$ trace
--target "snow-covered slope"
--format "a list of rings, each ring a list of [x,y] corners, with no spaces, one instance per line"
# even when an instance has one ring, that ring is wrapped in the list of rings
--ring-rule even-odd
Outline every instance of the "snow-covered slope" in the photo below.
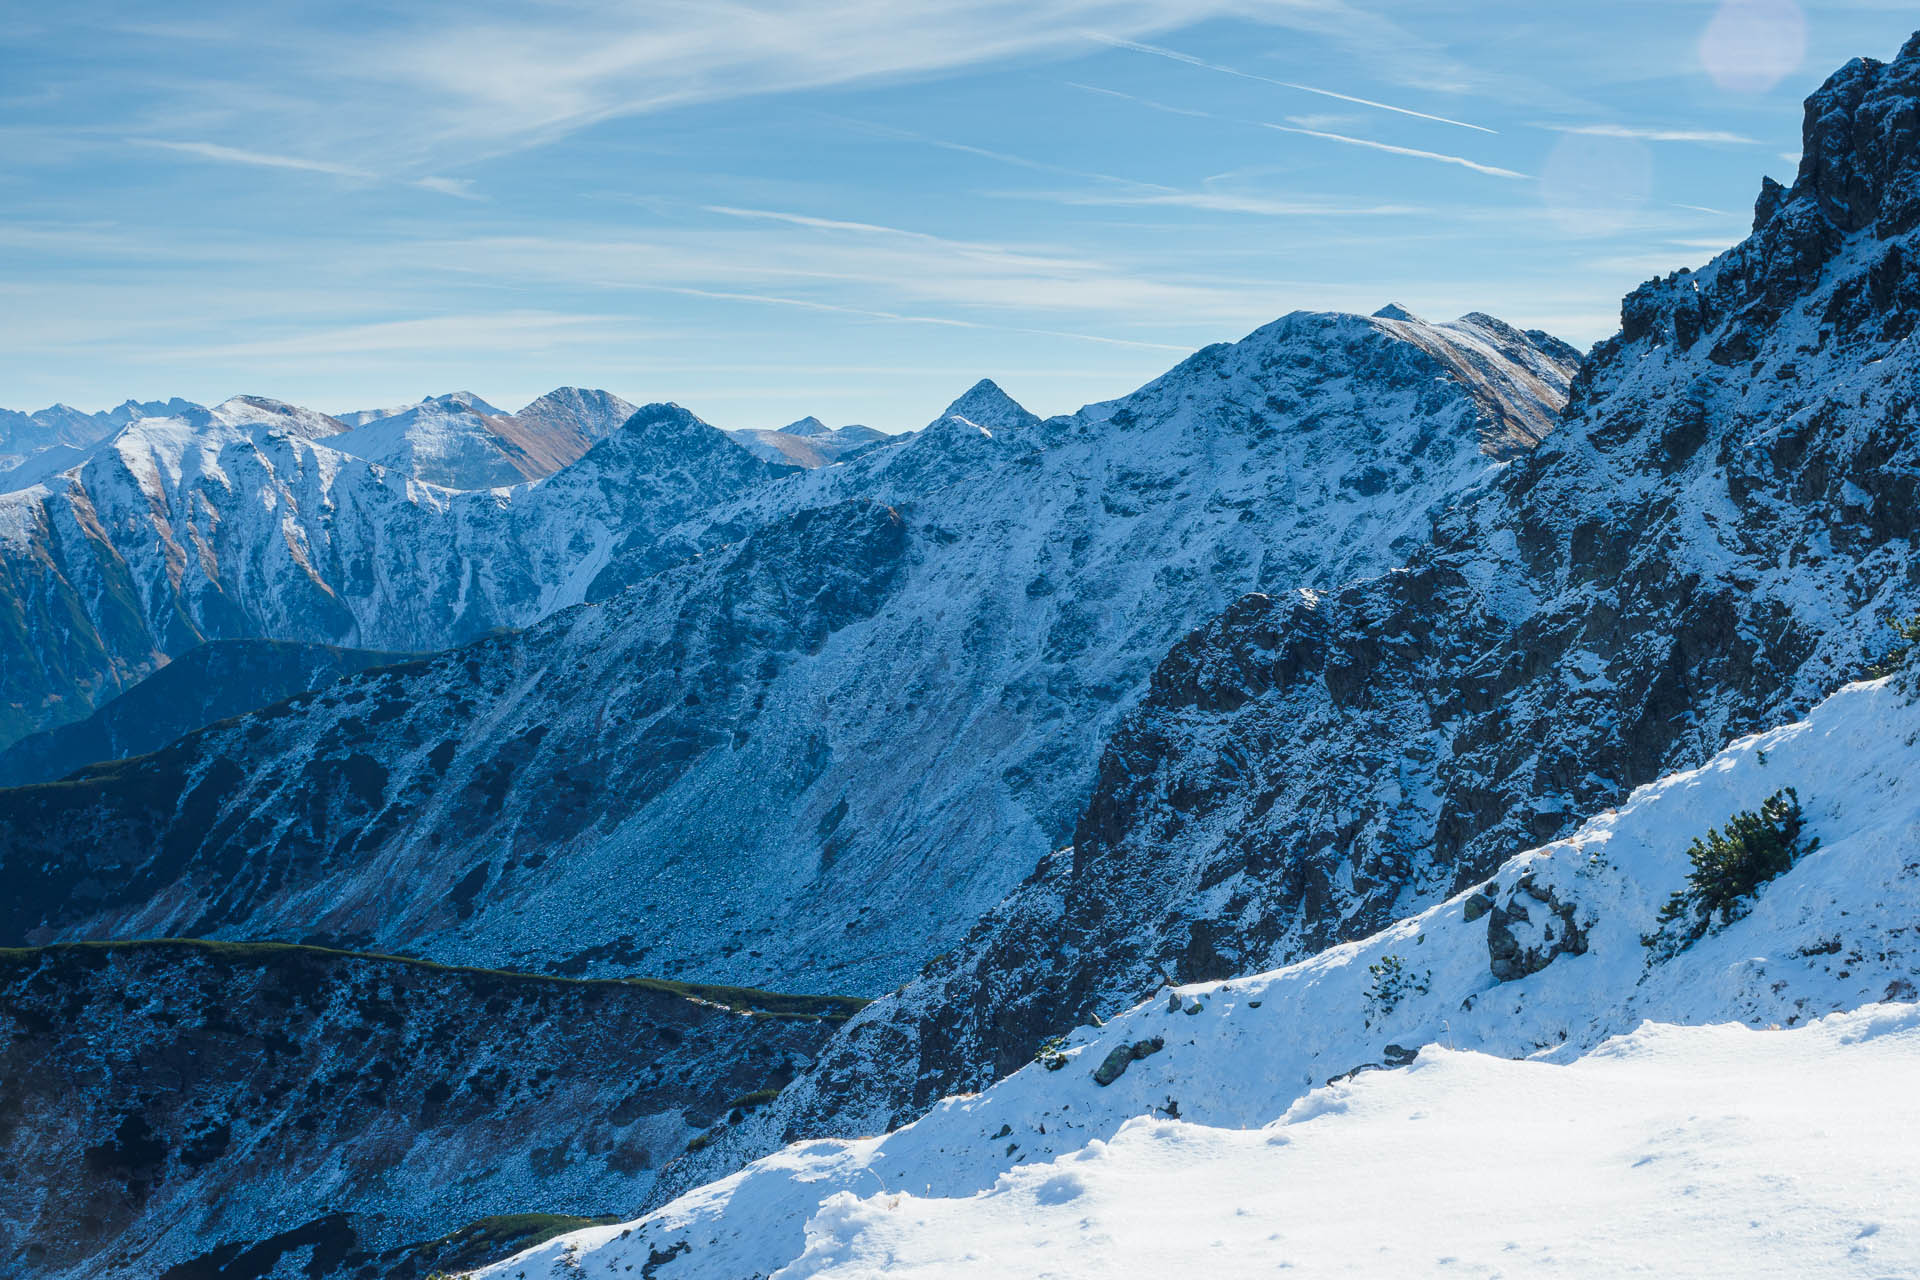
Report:
[[[0,409],[0,491],[7,491],[35,481],[79,460],[91,446],[137,418],[178,415],[201,407],[175,397],[167,401],[138,402],[130,399],[112,409],[89,414],[60,403],[32,413]]]
[[[1891,643],[1882,619],[1920,608],[1920,447],[1912,417],[1920,382],[1920,37],[1892,63],[1853,62],[1808,100],[1802,169],[1793,189],[1765,188],[1752,237],[1703,268],[1646,285],[1624,300],[1622,334],[1595,349],[1574,384],[1564,422],[1543,444],[1464,497],[1398,568],[1359,583],[1246,596],[1171,647],[1142,703],[1109,740],[1072,841],[916,984],[858,1096],[861,1103],[891,1092],[901,1121],[949,1091],[983,1086],[1025,1060],[1037,1040],[1125,997],[1162,970],[1188,980],[1270,968],[1369,932],[1442,898],[1662,773],[1699,763],[1729,738],[1801,713]],[[794,1123],[820,1132],[839,1103]]]
[[[1787,1032],[1646,1025],[1567,1067],[1516,1062],[1434,1046],[1409,1068],[1326,1088],[1265,1125],[1241,1130],[1143,1115],[1069,1156],[1008,1171],[981,1195],[947,1198],[909,1191],[843,1193],[810,1220],[806,1253],[776,1275],[787,1278],[1082,1277],[1179,1273],[1200,1264],[1212,1277],[1268,1276],[1279,1270],[1324,1277],[1443,1275],[1602,1277],[1641,1273],[1791,1279],[1907,1275],[1920,1265],[1920,1176],[1907,1156],[1920,1141],[1920,1103],[1909,1084],[1920,1069],[1920,1008],[1882,1005]]]
[[[398,409],[357,412],[344,419],[352,429],[328,442],[331,448],[373,461],[423,481],[450,489],[483,489],[513,485],[550,474],[583,456],[593,444],[633,415],[636,407],[606,392],[564,387],[533,402],[516,414],[506,415],[467,391],[432,398]]]
[[[360,428],[379,421],[403,416],[425,407],[432,407],[451,412],[465,410],[479,416],[499,416],[506,412],[469,391],[457,391],[436,396],[427,396],[417,402],[384,408],[351,411],[335,415],[341,422],[350,428]]]
[[[9,918],[22,940],[164,932],[304,938],[314,934],[475,963],[667,973],[788,989],[871,992],[899,982],[1000,898],[1065,837],[1093,779],[1100,745],[1172,641],[1244,590],[1275,582],[1334,584],[1399,562],[1443,507],[1533,445],[1570,370],[1525,336],[1483,316],[1447,324],[1303,313],[1202,352],[1133,395],[1042,424],[986,383],[912,439],[712,502],[676,532],[635,529],[588,594],[629,593],[520,640],[495,643],[365,687],[368,707],[328,694],[274,720],[223,731],[82,788],[5,798],[0,866],[37,877]],[[213,812],[152,808],[213,770],[224,780]],[[119,867],[103,897],[76,899],[68,890],[87,861]],[[528,496],[552,504],[578,466],[540,483]],[[160,858],[144,843],[159,830],[173,852]],[[651,566],[680,559],[689,567],[662,577]]]
[[[212,638],[260,637],[389,649],[438,649],[503,625],[523,625],[588,596],[609,561],[628,554],[647,561],[658,533],[780,474],[681,408],[657,405],[633,414],[572,465],[543,480],[503,491],[456,493],[334,449],[347,430],[338,419],[254,397],[239,397],[212,410],[133,421],[75,468],[0,500],[0,742],[77,719],[154,668],[160,659]],[[562,391],[522,411],[530,422],[574,404],[580,430],[598,429],[625,404],[603,394]]]
[[[1910,1155],[1920,1121],[1908,1083],[1920,1059],[1920,1014],[1911,1005],[1920,975],[1920,712],[1911,676],[1846,687],[1799,722],[1736,742],[1700,768],[1661,779],[1562,839],[1507,859],[1485,883],[1372,936],[1271,973],[1156,990],[1102,1026],[1083,1026],[986,1092],[953,1097],[886,1137],[800,1142],[623,1226],[569,1236],[482,1274],[566,1276],[569,1255],[590,1274],[652,1260],[658,1278],[883,1274],[890,1255],[906,1274],[995,1274],[1016,1246],[1039,1249],[1023,1272],[1092,1276],[1134,1233],[1153,1227],[1185,1258],[1232,1263],[1265,1240],[1263,1274],[1284,1258],[1324,1262],[1329,1275],[1423,1272],[1445,1254],[1504,1266],[1609,1275],[1608,1261],[1673,1262],[1677,1225],[1729,1212],[1712,1241],[1740,1247],[1738,1274],[1845,1263],[1843,1274],[1896,1274],[1920,1260],[1920,1221],[1905,1207],[1920,1187]],[[1816,848],[1700,940],[1677,952],[1646,946],[1668,896],[1686,885],[1689,842],[1787,786],[1797,789]],[[1495,1203],[1428,1236],[1413,1230],[1476,1191],[1512,1184],[1529,1171],[1552,1172],[1537,1201],[1506,1216]],[[1368,1207],[1383,1226],[1339,1238],[1363,1206],[1313,1214],[1338,1189],[1387,1191],[1420,1170],[1461,1188],[1425,1187],[1417,1210],[1391,1196]],[[1189,1223],[1178,1213],[1126,1224],[1146,1193],[1196,1205],[1185,1191],[1234,1181],[1242,1197]],[[746,1148],[785,1121],[775,1108],[713,1131],[709,1146]],[[1584,1186],[1607,1208],[1547,1233],[1555,1198]],[[882,1001],[852,1021],[841,1039],[885,1038],[891,1021]],[[1693,1181],[1698,1209],[1661,1213],[1660,1199]],[[1364,1152],[1404,1154],[1372,1184]],[[1618,1228],[1625,1220],[1666,1224],[1652,1242]],[[1806,1225],[1786,1254],[1768,1226]],[[1793,1172],[1850,1180],[1843,1185],[1795,1186]],[[1705,1030],[1641,1028],[1647,1020]],[[819,1072],[788,1089],[820,1088]],[[1593,1225],[1611,1219],[1615,1245]]]
[[[896,439],[886,433],[863,425],[849,425],[831,429],[816,417],[808,416],[777,430],[743,429],[731,431],[730,435],[758,456],[770,461],[812,468],[828,465],[854,453]]]

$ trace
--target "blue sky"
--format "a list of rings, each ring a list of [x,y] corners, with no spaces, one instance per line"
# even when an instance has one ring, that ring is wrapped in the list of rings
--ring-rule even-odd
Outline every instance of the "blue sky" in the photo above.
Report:
[[[635,401],[675,399],[722,426],[775,426],[806,414],[897,429],[919,426],[976,378],[990,375],[1042,414],[1125,393],[1194,350],[1296,309],[1370,310],[1394,300],[1434,319],[1480,309],[1587,344],[1613,331],[1620,294],[1651,274],[1701,262],[1744,235],[1762,173],[1791,180],[1803,97],[1850,56],[1890,57],[1919,20],[1911,3],[1768,0],[1579,4],[1301,0],[1297,3],[1099,0],[945,3],[586,0],[438,3],[70,3],[0,17],[0,406],[261,393],[337,412],[464,387],[511,407],[561,383],[603,386]]]

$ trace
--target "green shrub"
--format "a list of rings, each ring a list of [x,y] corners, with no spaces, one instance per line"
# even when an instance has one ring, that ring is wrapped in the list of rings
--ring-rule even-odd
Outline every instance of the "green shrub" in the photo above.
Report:
[[[1065,1034],[1050,1037],[1042,1041],[1034,1053],[1033,1060],[1049,1071],[1058,1070],[1064,1067],[1068,1060],[1063,1050],[1068,1038]]]
[[[728,1104],[730,1110],[744,1113],[774,1101],[783,1090],[779,1087],[767,1087],[742,1095]]]
[[[1903,620],[1896,617],[1888,617],[1888,624],[1898,638],[1897,643],[1882,659],[1869,668],[1870,677],[1877,678],[1896,673],[1907,666],[1916,646],[1920,644],[1920,613]]]
[[[1372,979],[1367,994],[1370,1011],[1367,1019],[1370,1026],[1376,1017],[1383,1019],[1392,1013],[1401,1001],[1408,996],[1428,993],[1430,985],[1430,972],[1416,976],[1407,966],[1404,958],[1398,955],[1387,955],[1367,967]]]
[[[1818,839],[1803,840],[1803,814],[1796,792],[1790,787],[1776,792],[1764,801],[1759,812],[1742,811],[1730,816],[1723,830],[1710,828],[1705,837],[1694,839],[1688,851],[1691,868],[1686,889],[1674,893],[1660,912],[1658,929],[1642,938],[1643,944],[1675,954],[1705,934],[1717,918],[1722,925],[1730,922],[1760,886],[1790,869],[1796,861],[1818,847]]]

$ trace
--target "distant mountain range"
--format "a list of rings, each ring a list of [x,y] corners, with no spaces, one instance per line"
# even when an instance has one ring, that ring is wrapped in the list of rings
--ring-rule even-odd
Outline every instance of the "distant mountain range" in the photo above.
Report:
[[[987,382],[913,437],[829,468],[780,474],[681,410],[647,408],[571,469],[479,508],[488,518],[587,518],[621,475],[624,495],[688,457],[737,459],[704,488],[675,485],[677,525],[649,505],[628,518],[640,545],[607,550],[603,579],[626,566],[676,565],[510,636],[362,678],[65,786],[0,795],[15,860],[46,868],[8,904],[7,932],[24,940],[151,934],[325,940],[456,961],[567,972],[659,971],[800,990],[876,991],[912,975],[931,948],[954,941],[1070,832],[1106,736],[1141,694],[1160,654],[1242,591],[1284,582],[1338,584],[1398,563],[1446,505],[1537,445],[1572,372],[1563,352],[1482,316],[1442,326],[1398,319],[1299,314],[1199,355],[1132,396],[1043,423]],[[91,871],[47,857],[78,825],[93,831]],[[600,463],[611,444],[646,439],[648,469]],[[172,802],[211,769],[223,780],[210,809]],[[596,500],[545,503],[570,479]],[[592,927],[549,927],[594,903]],[[617,875],[634,889],[609,902],[598,887]]]
[[[861,450],[898,438],[859,424],[830,429],[817,418],[809,416],[777,430],[738,429],[731,434],[753,452],[769,461],[786,463],[809,468],[817,468],[849,457]]]

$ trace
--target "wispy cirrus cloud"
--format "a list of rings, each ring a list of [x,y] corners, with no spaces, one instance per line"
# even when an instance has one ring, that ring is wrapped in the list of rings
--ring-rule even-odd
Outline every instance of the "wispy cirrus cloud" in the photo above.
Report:
[[[1071,55],[1090,47],[1090,27],[1128,39],[1174,30],[1214,17],[1247,13],[1245,0],[924,0],[909,6],[886,0],[820,0],[802,7],[779,0],[738,0],[722,5],[663,4],[646,0],[571,0],[559,22],[549,6],[483,2],[416,6],[396,29],[332,38],[350,46],[335,61],[356,77],[417,98],[420,115],[407,133],[434,146],[462,142],[507,149],[545,142],[602,121],[701,103],[954,73],[985,64]],[[1317,27],[1338,0],[1278,0],[1259,8],[1259,20],[1282,28],[1297,23]]]
[[[441,314],[411,319],[309,329],[301,332],[234,343],[158,349],[146,353],[146,359],[224,359],[270,357],[324,357],[430,353],[456,348],[471,351],[516,353],[528,350],[542,351],[587,342],[617,341],[629,343],[645,336],[630,319],[612,315],[571,314],[534,310],[474,314]]]
[[[1530,175],[1510,169],[1483,163],[1466,157],[1397,145],[1360,137],[1295,126],[1262,122],[1262,127],[1280,132],[1315,138],[1411,158],[1416,158],[1458,166],[1481,173],[1502,178],[1524,180]]]
[[[828,115],[823,118],[870,135],[915,143],[936,149],[990,160],[1002,164],[1031,171],[1078,178],[1120,186],[1150,190],[1174,190],[1169,187],[1105,173],[1060,165],[1018,154],[955,141],[869,121]]]
[[[133,145],[168,151],[226,164],[310,172],[364,180],[374,180],[377,175],[360,167],[313,159],[255,151],[204,141],[180,141],[144,138],[131,138],[127,141]]]
[[[1071,86],[1096,94],[1130,102],[1161,112],[1195,118],[1217,120],[1336,142],[1401,156],[1451,164],[1493,176],[1512,179],[1527,179],[1529,175],[1513,170],[1480,162],[1467,157],[1392,144],[1370,139],[1292,124],[1286,125],[1265,121],[1243,119],[1200,110],[1172,105],[1116,90],[1067,81]]]
[[[1061,248],[954,239],[895,227],[774,210],[712,207],[721,225],[665,229],[639,234],[600,227],[562,235],[523,235],[416,241],[394,251],[393,269],[411,268],[520,286],[586,288],[599,292],[661,292],[929,324],[1066,334],[1055,326],[1034,324],[1041,317],[1075,316],[1094,327],[1073,332],[1074,338],[1100,339],[1118,320],[1122,329],[1144,316],[1236,323],[1261,310],[1253,291],[1240,281],[1185,277]],[[372,261],[363,267],[377,274],[387,268]]]
[[[1734,145],[1759,145],[1758,140],[1741,134],[1722,130],[1666,128],[1624,125],[1607,123],[1578,125],[1553,125],[1549,127],[1560,133],[1659,142],[1692,143]]]
[[[1344,217],[1385,217],[1430,214],[1428,207],[1399,203],[1348,202],[1204,190],[1133,194],[1113,192],[1021,192],[1021,196],[1071,206],[1093,207],[1180,208],[1201,211],[1287,218]]]
[[[1498,133],[1494,129],[1449,117],[1417,110],[1307,84],[1260,75],[1203,59],[1171,49],[1132,40],[1103,36],[1102,40],[1114,46],[1152,55],[1222,74],[1276,86],[1387,112],[1489,134]]]
[[[185,141],[149,138],[129,138],[129,144],[193,157],[213,162],[251,167],[312,173],[366,182],[384,182],[382,175],[360,167],[316,159],[249,150],[206,141]],[[405,185],[462,199],[477,200],[483,198],[474,191],[471,180],[429,175],[424,177],[403,180]]]
[[[484,199],[474,189],[473,180],[430,175],[412,181],[412,185],[418,188],[461,199],[474,200]]]

